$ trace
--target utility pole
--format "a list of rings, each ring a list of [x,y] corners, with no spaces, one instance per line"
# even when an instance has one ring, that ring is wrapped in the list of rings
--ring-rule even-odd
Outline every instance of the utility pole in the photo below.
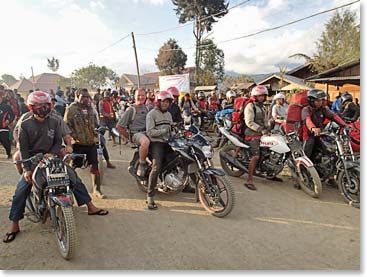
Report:
[[[35,82],[34,78],[33,67],[31,67],[32,77],[32,78],[33,92],[35,89]]]
[[[138,83],[138,88],[140,88],[140,77],[139,68],[137,54],[135,42],[134,34],[135,33],[131,32],[133,42],[133,46],[135,54],[136,65],[137,69]]]

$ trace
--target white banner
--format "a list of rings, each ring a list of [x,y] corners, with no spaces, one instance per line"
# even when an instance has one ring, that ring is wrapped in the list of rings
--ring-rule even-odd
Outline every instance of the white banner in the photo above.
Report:
[[[159,76],[159,83],[160,91],[165,90],[171,86],[175,86],[181,94],[183,92],[190,92],[190,80],[188,72],[187,74],[171,75],[163,76]]]

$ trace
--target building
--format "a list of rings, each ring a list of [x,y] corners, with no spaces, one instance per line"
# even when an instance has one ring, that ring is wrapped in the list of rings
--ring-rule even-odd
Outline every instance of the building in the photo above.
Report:
[[[347,91],[352,94],[354,98],[360,99],[360,58],[350,62],[345,63],[341,65],[312,76],[306,78],[306,82],[311,82],[315,84],[315,88],[323,89],[330,95],[330,99],[333,100],[342,92]]]
[[[266,86],[271,89],[270,90],[271,92],[278,91],[283,91],[290,92],[294,91],[299,90],[311,89],[311,86],[306,83],[306,82],[299,78],[291,75],[285,74],[284,74],[283,78],[279,73],[275,73],[258,82],[258,85],[262,85]]]

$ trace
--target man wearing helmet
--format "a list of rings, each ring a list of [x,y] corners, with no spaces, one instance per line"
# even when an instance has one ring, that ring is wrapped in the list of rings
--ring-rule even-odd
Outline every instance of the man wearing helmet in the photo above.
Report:
[[[285,95],[281,93],[279,93],[274,96],[273,100],[275,100],[275,104],[272,108],[271,113],[271,119],[269,120],[270,126],[275,128],[273,130],[278,130],[281,124],[286,120],[288,109],[288,105],[285,101]],[[273,129],[273,128],[269,128],[272,129]]]
[[[87,88],[82,89],[78,89],[75,94],[75,102],[68,106],[64,116],[64,120],[68,125],[72,132],[73,144],[73,148],[75,153],[87,155],[88,163],[91,167],[90,170],[94,196],[98,198],[107,198],[102,192],[100,187],[101,183],[98,167],[97,148],[95,143],[96,141],[96,135],[94,129],[96,128],[97,124],[96,118],[91,103],[92,100]]]
[[[181,114],[180,109],[178,105],[179,92],[177,88],[173,86],[167,89],[167,92],[169,92],[172,94],[173,98],[172,104],[170,106],[168,110],[170,112],[174,123],[179,123],[183,121]]]
[[[6,93],[3,86],[0,86],[0,142],[4,147],[6,151],[7,157],[9,160],[11,157],[11,142],[9,137],[9,133],[10,131],[9,126],[13,121],[15,117],[15,115],[11,107],[7,103],[5,98],[6,94]]]
[[[187,92],[181,100],[179,105],[182,112],[185,110],[186,110],[191,113],[193,109],[194,110],[197,111],[197,108],[194,102],[190,97],[190,93]]]
[[[219,108],[219,103],[217,98],[216,91],[214,90],[210,92],[212,93],[211,94],[208,100],[208,104],[209,108],[210,109],[214,111],[217,111]]]
[[[232,90],[230,90],[226,92],[226,99],[222,101],[221,105],[222,109],[223,110],[233,108],[235,97],[236,99],[236,92]]]
[[[302,111],[303,134],[304,148],[305,153],[308,157],[312,157],[312,152],[315,142],[320,135],[323,125],[324,120],[327,118],[334,121],[342,126],[346,126],[346,123],[337,115],[324,106],[323,104],[327,96],[325,92],[319,89],[313,89],[307,92],[307,97],[309,105],[303,108]]]
[[[202,91],[199,91],[197,97],[197,107],[199,112],[200,120],[200,125],[202,126],[199,126],[200,130],[203,126],[204,122],[203,117],[206,115],[207,111],[207,101],[205,95],[206,94]]]
[[[147,115],[146,123],[147,129],[147,134],[151,141],[150,148],[151,153],[152,157],[152,169],[149,176],[147,195],[147,199],[148,209],[153,210],[158,208],[154,201],[155,187],[156,189],[158,176],[160,174],[165,156],[170,150],[167,140],[169,139],[171,132],[171,127],[173,123],[171,114],[167,111],[169,107],[172,102],[173,98],[172,94],[166,91],[162,91],[157,94],[157,104],[156,108],[150,111]]]
[[[349,122],[353,122],[357,120],[359,118],[360,114],[360,109],[353,101],[353,96],[347,92],[343,92],[341,96],[342,108],[343,112],[340,115],[343,119]]]
[[[244,117],[245,123],[247,127],[245,130],[245,139],[250,147],[251,160],[249,165],[247,181],[244,185],[251,190],[257,190],[257,189],[253,182],[253,175],[255,171],[258,161],[260,157],[260,140],[261,136],[269,133],[268,129],[267,118],[267,114],[264,105],[264,103],[268,94],[268,89],[264,86],[258,85],[253,88],[251,92],[251,99],[247,103],[244,112]]]
[[[27,159],[38,153],[43,153],[46,157],[50,157],[59,153],[62,146],[62,138],[60,121],[49,115],[51,111],[51,99],[48,93],[40,91],[35,91],[28,96],[28,102],[32,115],[21,122],[19,133],[19,145],[22,159]],[[13,241],[20,230],[19,222],[24,216],[25,205],[27,197],[31,191],[32,177],[32,170],[36,167],[29,162],[23,164],[23,176],[19,181],[13,197],[9,218],[12,223],[10,231],[4,237],[3,242],[6,243]],[[87,205],[88,209],[88,214],[93,215],[105,215],[109,212],[95,207],[84,185],[78,177],[76,182],[73,186],[73,193],[79,206]]]

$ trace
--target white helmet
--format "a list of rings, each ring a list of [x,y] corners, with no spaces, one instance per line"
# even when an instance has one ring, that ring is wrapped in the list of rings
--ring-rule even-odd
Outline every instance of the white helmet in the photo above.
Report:
[[[235,97],[236,97],[236,93],[232,90],[230,90],[226,92],[226,98]]]
[[[274,96],[274,100],[281,99],[285,100],[285,95],[281,93],[279,93]]]
[[[266,87],[261,85],[258,85],[253,88],[251,92],[251,96],[255,96],[268,95],[268,91]]]

